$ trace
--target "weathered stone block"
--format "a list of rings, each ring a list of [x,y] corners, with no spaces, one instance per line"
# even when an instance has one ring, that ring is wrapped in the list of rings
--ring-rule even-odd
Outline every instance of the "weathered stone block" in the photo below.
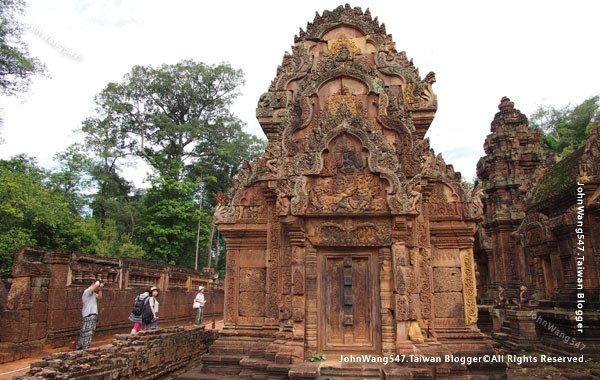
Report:
[[[31,323],[29,326],[29,331],[28,340],[38,340],[46,338],[47,332],[47,324],[45,323]]]
[[[256,291],[260,289],[264,289],[266,285],[266,270],[263,268],[242,268],[239,272],[239,277],[240,291],[246,291],[251,292]]]
[[[73,289],[67,289],[66,300],[66,308],[71,309],[77,308],[81,308],[82,306],[82,294],[85,289],[86,288],[75,288]]]
[[[49,289],[48,294],[48,303],[51,309],[64,309],[66,304],[67,294],[66,289]]]
[[[241,292],[239,295],[239,316],[258,317],[263,317],[265,314],[265,296],[263,292]]]
[[[460,268],[433,268],[433,274],[434,290],[437,292],[458,292],[462,291],[462,281],[461,272]]]
[[[5,310],[0,317],[0,341],[18,343],[25,342],[28,338],[28,330],[26,326],[29,324],[29,310]]]
[[[34,287],[40,288],[41,287],[45,287],[45,288],[49,287],[50,283],[50,279],[45,277],[33,277],[32,280],[31,286]]]
[[[11,310],[27,309],[30,307],[31,297],[31,289],[30,284],[31,282],[29,277],[19,277],[17,278],[13,278],[12,285],[8,295],[6,309]]]
[[[81,323],[81,309],[77,310],[50,310],[48,316],[48,326],[49,330],[60,330],[70,328],[77,326]]]
[[[432,248],[432,267],[461,267],[459,249],[452,249],[444,248],[446,249],[436,248]]]
[[[464,318],[463,296],[462,293],[456,292],[447,292],[443,293],[434,293],[435,311],[435,317],[444,318]]]
[[[48,313],[48,304],[45,302],[34,302],[31,304],[30,321],[32,323],[45,322],[47,321]]]
[[[47,302],[48,300],[48,288],[46,287],[32,287],[31,292],[31,301],[34,302]]]
[[[49,286],[51,288],[63,288],[67,286],[68,270],[68,265],[51,265],[51,271],[52,275]]]

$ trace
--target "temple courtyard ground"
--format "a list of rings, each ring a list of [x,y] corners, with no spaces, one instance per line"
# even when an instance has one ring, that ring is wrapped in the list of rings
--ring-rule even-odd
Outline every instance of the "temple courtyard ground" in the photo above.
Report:
[[[547,365],[543,366],[538,363],[524,363],[520,366],[509,364],[507,376],[509,380],[543,379],[564,380],[585,380],[600,379],[600,361],[591,361],[583,365],[561,366]],[[11,380],[15,376],[24,375],[29,369],[29,365],[33,362],[37,361],[53,353],[67,350],[63,347],[44,351],[33,357],[8,363],[0,364],[0,380]],[[207,376],[202,373],[202,367],[200,366],[189,369],[174,374],[167,379],[185,380],[201,379]],[[213,320],[209,320],[205,325],[207,329],[213,329],[220,331],[223,327],[223,319],[216,319],[213,326]],[[97,347],[111,343],[112,339],[94,340],[91,347]],[[540,354],[533,352],[520,352],[519,355],[530,355],[535,356]],[[163,327],[175,326],[166,323]]]

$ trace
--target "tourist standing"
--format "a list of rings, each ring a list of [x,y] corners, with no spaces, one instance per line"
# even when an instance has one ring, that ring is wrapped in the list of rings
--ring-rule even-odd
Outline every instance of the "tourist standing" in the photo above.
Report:
[[[195,325],[203,325],[203,311],[205,303],[204,288],[203,286],[199,286],[198,290],[199,290],[194,300],[193,308],[198,310],[197,311],[197,312],[195,320]]]
[[[156,287],[152,287],[150,290],[149,294],[150,294],[149,302],[152,312],[153,316],[153,320],[148,324],[146,326],[147,329],[156,329],[158,325],[158,318],[159,302],[157,298],[159,294],[159,289]]]
[[[132,312],[128,319],[134,323],[131,333],[132,334],[136,333],[141,330],[144,330],[145,326],[142,321],[142,312],[143,308],[142,308],[139,315]],[[137,304],[141,302],[143,304],[148,301],[149,294],[148,290],[138,295],[135,299],[134,303]]]
[[[87,288],[84,291],[82,295],[82,315],[83,319],[80,333],[76,347],[77,350],[86,350],[90,345],[96,328],[98,317],[98,312],[97,299],[102,299],[102,288],[104,284],[99,280],[92,280],[92,284]]]

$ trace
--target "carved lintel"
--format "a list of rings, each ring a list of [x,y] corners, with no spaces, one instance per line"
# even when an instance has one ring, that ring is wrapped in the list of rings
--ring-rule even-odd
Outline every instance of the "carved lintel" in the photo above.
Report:
[[[360,221],[350,218],[344,219],[326,219],[313,222],[316,234],[313,240],[313,244],[320,246],[389,246],[392,242],[391,230],[389,221],[384,219],[364,221]]]

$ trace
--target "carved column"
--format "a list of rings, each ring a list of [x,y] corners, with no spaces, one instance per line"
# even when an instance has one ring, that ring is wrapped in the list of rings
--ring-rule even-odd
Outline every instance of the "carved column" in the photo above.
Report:
[[[290,255],[282,258],[281,262],[285,269],[282,272],[282,293],[287,302],[289,298],[289,306],[286,303],[285,308],[289,307],[290,313],[289,322],[283,320],[283,331],[289,331],[289,336],[286,335],[286,341],[284,351],[287,354],[291,355],[292,362],[303,362],[305,355],[306,299],[305,295],[307,286],[306,283],[306,235],[300,218],[292,217],[286,217],[281,219],[281,223],[284,227],[284,232],[287,236],[287,241],[291,250],[282,250]]]
[[[224,325],[225,329],[231,328],[235,328],[235,324],[237,315],[237,276],[237,257],[240,251],[231,249],[227,251],[226,264],[226,272],[227,274],[225,284],[225,291],[224,295],[225,299],[224,310]]]
[[[306,317],[305,326],[306,330],[305,335],[306,340],[305,345],[305,356],[308,356],[317,352],[318,347],[317,332],[318,317],[317,272],[317,250],[311,247],[306,248],[305,261],[306,283],[305,293],[306,291]]]
[[[392,246],[393,283],[394,300],[395,320],[396,329],[395,345],[396,353],[400,354],[405,353],[412,352],[413,348],[413,344],[409,339],[408,333],[409,323],[409,301],[407,292],[406,273],[410,270],[409,265],[409,256],[407,248],[403,242],[395,242]]]
[[[379,250],[380,291],[381,307],[382,337],[382,354],[385,355],[393,354],[395,351],[394,319],[392,314],[394,297],[393,290],[392,257],[390,248],[385,247]]]
[[[267,227],[267,253],[266,251],[267,260],[266,264],[267,268],[267,277],[266,282],[267,286],[266,293],[266,320],[273,326],[277,326],[279,306],[281,294],[279,287],[281,271],[281,256],[284,256],[280,251],[280,226],[277,219],[275,204],[277,196],[274,190],[270,188],[264,188],[263,194],[268,206]]]

